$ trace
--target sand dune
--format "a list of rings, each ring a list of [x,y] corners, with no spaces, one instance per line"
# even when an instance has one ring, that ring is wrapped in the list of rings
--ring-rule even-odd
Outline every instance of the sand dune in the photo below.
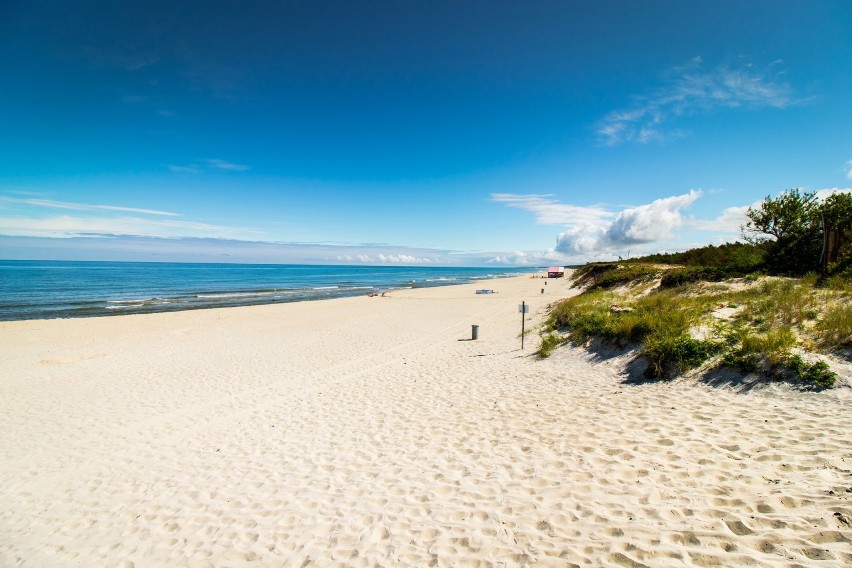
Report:
[[[803,394],[778,385],[744,393],[685,380],[668,383],[630,384],[624,381],[622,359],[599,360],[581,350],[566,347],[545,362],[534,359],[535,332],[520,352],[520,300],[531,303],[528,328],[542,319],[546,303],[573,293],[566,283],[522,277],[488,282],[497,294],[476,296],[473,285],[399,291],[383,297],[107,318],[0,323],[0,565],[5,566],[703,566],[840,566],[852,564],[852,389]],[[471,323],[480,325],[480,339],[469,342]]]

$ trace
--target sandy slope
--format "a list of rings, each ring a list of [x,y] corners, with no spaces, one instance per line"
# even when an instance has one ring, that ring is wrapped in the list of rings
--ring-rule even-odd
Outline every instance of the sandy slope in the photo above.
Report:
[[[519,565],[704,566],[708,565],[837,566],[852,564],[852,420],[850,388],[815,394],[774,387],[743,392],[691,382],[630,385],[621,378],[622,360],[599,360],[567,347],[545,362],[531,357],[536,335],[519,351],[520,299],[533,303],[530,323],[541,319],[546,302],[571,293],[567,283],[540,280],[522,277],[487,283],[498,295],[474,295],[477,285],[394,292],[390,298],[353,298],[333,301],[108,318],[0,323],[0,566],[98,566]],[[480,325],[480,340],[468,341],[471,323]]]

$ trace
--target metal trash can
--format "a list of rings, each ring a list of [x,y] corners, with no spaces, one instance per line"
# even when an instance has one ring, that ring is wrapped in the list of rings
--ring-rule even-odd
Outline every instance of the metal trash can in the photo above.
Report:
[[[479,325],[472,325],[472,340],[477,340],[478,338]]]

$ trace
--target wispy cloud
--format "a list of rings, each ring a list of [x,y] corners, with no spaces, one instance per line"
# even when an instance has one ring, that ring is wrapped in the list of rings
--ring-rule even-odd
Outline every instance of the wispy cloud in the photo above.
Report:
[[[246,171],[250,169],[250,167],[245,165],[239,164],[234,163],[219,159],[208,159],[204,161],[210,166],[218,169],[230,171]]]
[[[164,164],[169,170],[175,173],[199,173],[200,169],[195,166],[186,166],[171,164]]]
[[[68,238],[46,238],[42,236],[5,236],[0,233],[0,250],[4,251],[5,258],[71,260],[139,260],[187,262],[225,262],[396,265],[457,266],[521,265],[530,263],[508,261],[509,256],[502,253],[482,253],[388,245],[303,243],[204,237],[152,237],[121,234],[89,234]],[[495,261],[498,256],[506,262]],[[549,263],[544,260],[537,265]]]
[[[242,172],[250,170],[250,166],[231,162],[219,159],[205,159],[196,161],[188,165],[170,164],[163,164],[166,168],[175,173],[201,173],[205,171],[216,170],[235,172]]]
[[[354,263],[370,265],[401,264],[408,265],[417,264],[421,265],[428,264],[434,264],[438,262],[438,258],[420,257],[402,253],[396,254],[387,254],[380,253],[376,254],[338,254],[334,260],[350,264]]]
[[[702,58],[696,58],[687,65],[674,68],[662,87],[649,94],[635,96],[633,104],[626,108],[612,111],[598,123],[596,130],[600,144],[611,146],[627,142],[646,143],[684,136],[684,131],[669,125],[679,116],[708,113],[724,108],[783,108],[799,102],[794,96],[791,85],[782,79],[783,74],[774,62],[766,70],[760,71],[750,64],[738,68],[722,64],[710,70],[704,69]]]
[[[691,228],[702,231],[710,231],[720,233],[740,233],[740,226],[744,225],[748,219],[745,212],[751,207],[759,207],[760,202],[756,202],[751,205],[727,207],[716,219],[710,220],[689,219],[688,224]]]
[[[852,179],[852,160],[848,160],[845,165],[846,175],[847,179]]]
[[[509,206],[526,210],[534,213],[539,224],[550,225],[595,222],[612,216],[612,212],[600,206],[578,206],[557,202],[552,195],[526,194],[514,194],[494,193],[490,195],[492,201],[503,203]]]
[[[124,235],[171,238],[182,237],[225,238],[242,238],[257,239],[263,232],[252,228],[224,226],[184,219],[180,213],[154,209],[105,204],[95,204],[63,201],[39,198],[23,198],[0,196],[0,212],[0,234],[6,235],[60,238]],[[70,213],[59,213],[52,210],[62,210]]]
[[[0,202],[29,205],[39,207],[83,211],[93,211],[95,210],[134,213],[159,216],[180,216],[180,214],[171,212],[148,209],[109,205],[102,205],[68,202],[32,198],[27,199],[0,197]]]
[[[257,238],[259,232],[251,229],[220,226],[197,222],[178,220],[163,220],[128,216],[116,217],[102,217],[66,215],[36,218],[24,216],[12,216],[0,217],[0,234],[11,236],[46,237],[54,238],[95,237],[122,235],[169,238],[194,237],[217,238]]]

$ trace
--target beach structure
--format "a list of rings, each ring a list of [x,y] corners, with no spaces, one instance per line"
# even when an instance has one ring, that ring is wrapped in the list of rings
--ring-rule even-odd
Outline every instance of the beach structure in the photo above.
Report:
[[[548,278],[559,278],[564,276],[564,270],[560,267],[548,267]]]

